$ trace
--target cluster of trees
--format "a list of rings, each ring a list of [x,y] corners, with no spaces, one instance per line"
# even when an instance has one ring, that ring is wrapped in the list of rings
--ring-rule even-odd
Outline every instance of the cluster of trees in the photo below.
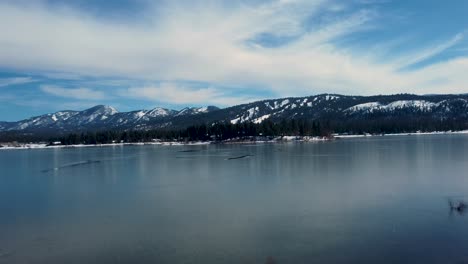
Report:
[[[224,124],[216,124],[209,126],[204,124],[192,126],[179,130],[151,130],[145,131],[141,130],[123,131],[102,131],[98,132],[74,133],[64,136],[51,138],[50,141],[59,141],[66,145],[79,144],[101,144],[119,142],[127,142],[131,143],[142,142],[149,142],[154,140],[171,141],[206,141],[210,140],[219,141],[231,139],[244,139],[262,136],[265,137],[270,137],[286,135],[307,136],[325,136],[329,135],[331,131],[327,126],[327,122],[300,120],[293,119],[288,121],[284,120],[278,123],[274,123],[270,121],[265,121],[260,124],[249,123],[235,124],[226,123]]]
[[[340,121],[338,120],[330,121],[329,126],[335,133],[361,134],[366,133],[376,134],[389,133],[407,133],[421,131],[421,132],[444,131],[458,131],[468,129],[468,121],[463,118],[446,118],[436,119],[432,117],[419,117],[397,116],[392,117],[382,118],[374,118]]]

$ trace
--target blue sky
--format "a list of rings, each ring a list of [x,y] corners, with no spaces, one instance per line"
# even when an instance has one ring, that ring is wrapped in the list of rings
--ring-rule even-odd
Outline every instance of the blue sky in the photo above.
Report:
[[[342,1],[316,0],[234,1],[194,0],[190,1],[106,0],[3,0],[0,4],[0,120],[11,121],[65,109],[81,110],[99,104],[111,105],[122,111],[151,108],[159,106],[177,109],[187,106],[215,105],[223,107],[268,98],[333,93],[360,95],[406,93],[426,94],[467,93],[468,75],[468,1],[460,0],[447,1],[429,0],[396,1],[388,0],[352,0]]]

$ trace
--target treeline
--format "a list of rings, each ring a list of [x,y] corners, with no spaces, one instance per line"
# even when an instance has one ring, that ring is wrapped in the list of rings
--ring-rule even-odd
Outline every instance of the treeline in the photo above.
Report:
[[[436,121],[432,118],[398,118],[393,118],[346,121],[334,120],[313,120],[315,121],[297,119],[285,120],[276,123],[271,121],[267,120],[259,124],[252,123],[232,124],[228,123],[211,125],[200,125],[192,126],[179,130],[153,130],[143,131],[139,130],[125,131],[112,131],[92,132],[76,134],[72,134],[52,139],[66,145],[77,144],[101,144],[117,142],[126,142],[130,143],[141,142],[149,142],[154,140],[169,141],[221,141],[233,139],[252,139],[256,137],[299,136],[316,136],[327,137],[334,133],[341,133],[358,134],[369,133],[373,134],[392,133],[400,133],[442,131],[455,131],[468,129],[468,123],[466,120],[450,119],[441,119]]]
[[[376,134],[401,133],[422,132],[445,131],[459,131],[468,129],[468,122],[466,118],[446,118],[436,119],[432,117],[418,117],[396,116],[395,117],[379,118],[374,118],[354,120],[339,121],[339,120],[330,121],[329,126],[335,133],[361,134],[366,133]]]
[[[190,126],[185,129],[177,130],[152,130],[144,131],[140,130],[124,131],[108,131],[77,133],[73,133],[66,136],[50,138],[50,142],[59,141],[64,145],[83,144],[100,144],[126,142],[127,143],[146,142],[150,142],[154,140],[169,141],[220,141],[232,139],[250,139],[254,137],[273,137],[286,135],[303,136],[326,136],[330,135],[331,131],[328,127],[328,122],[297,120],[294,119],[277,123],[269,121],[265,121],[260,124],[249,123],[235,124],[216,124],[211,126],[203,125]]]
[[[448,118],[437,120],[431,117],[419,117],[398,116],[387,118],[377,117],[373,118],[350,120],[342,120],[334,118],[319,120],[297,119],[282,120],[278,122],[267,120],[259,124],[251,123],[234,124],[228,123],[220,123],[213,125],[204,124],[191,126],[184,129],[170,130],[159,129],[155,130],[135,130],[119,131],[115,130],[103,131],[93,131],[74,133],[63,135],[53,135],[49,133],[33,134],[11,132],[0,134],[0,142],[36,142],[45,141],[54,142],[59,141],[64,145],[81,144],[100,144],[126,142],[126,143],[149,142],[154,140],[167,141],[221,141],[233,139],[246,140],[254,139],[254,137],[274,137],[286,135],[291,136],[329,136],[334,133],[362,134],[367,133],[375,134],[390,133],[398,133],[442,131],[456,131],[468,129],[468,123],[466,119]]]

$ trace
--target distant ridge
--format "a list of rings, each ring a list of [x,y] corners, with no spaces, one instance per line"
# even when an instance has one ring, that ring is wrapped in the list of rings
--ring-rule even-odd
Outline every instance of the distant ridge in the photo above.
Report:
[[[178,129],[193,125],[222,123],[235,125],[250,122],[260,124],[266,121],[277,122],[294,119],[311,120],[327,120],[337,123],[349,124],[383,120],[395,120],[395,122],[414,122],[421,120],[428,122],[438,122],[446,120],[454,120],[462,126],[466,125],[468,121],[468,94],[452,95],[418,95],[408,94],[365,96],[350,96],[335,94],[322,94],[313,96],[284,98],[264,100],[230,107],[222,109],[214,106],[185,108],[179,111],[157,107],[150,110],[140,110],[128,112],[119,112],[114,108],[110,106],[99,105],[82,111],[61,111],[34,117],[16,122],[0,122],[0,132],[49,133],[61,134],[74,132],[98,130],[139,130],[162,129]]]

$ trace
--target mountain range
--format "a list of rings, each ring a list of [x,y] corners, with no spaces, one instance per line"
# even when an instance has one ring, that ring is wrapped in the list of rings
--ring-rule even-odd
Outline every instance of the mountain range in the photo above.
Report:
[[[159,107],[149,110],[140,110],[128,112],[120,112],[110,106],[99,105],[82,111],[73,111],[69,110],[46,114],[15,122],[0,122],[0,132],[54,133],[61,134],[82,131],[109,130],[139,130],[162,129],[180,129],[191,125],[223,123],[240,124],[247,122],[251,122],[259,124],[267,120],[274,122],[293,119],[322,120],[333,120],[337,122],[356,122],[368,120],[380,120],[404,118],[409,118],[413,120],[430,119],[435,121],[446,120],[457,120],[467,125],[468,119],[468,95],[418,95],[408,94],[365,96],[353,96],[333,94],[321,94],[316,96],[298,97],[264,100],[230,107],[222,109],[214,106],[184,108],[178,111]]]

